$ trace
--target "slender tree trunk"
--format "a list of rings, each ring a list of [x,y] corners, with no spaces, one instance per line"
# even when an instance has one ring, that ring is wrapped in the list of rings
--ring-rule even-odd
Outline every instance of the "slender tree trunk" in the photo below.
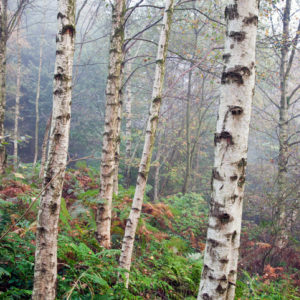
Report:
[[[51,117],[52,119],[51,115],[50,118],[48,120],[46,125],[44,137],[42,147],[41,165],[40,169],[39,178],[43,178],[44,174],[45,167],[47,156],[47,146],[48,142],[49,134],[51,123]]]
[[[19,108],[20,97],[21,77],[21,54],[20,33],[20,19],[19,22],[17,30],[17,59],[18,57],[17,66],[17,80],[16,91],[15,110],[15,114],[14,135],[14,152],[13,156],[14,164],[14,169],[16,170],[18,166],[18,130],[19,114],[20,106]]]
[[[190,179],[191,167],[191,149],[190,130],[190,106],[191,90],[191,86],[192,72],[191,70],[188,74],[188,88],[187,95],[186,114],[186,145],[187,143],[186,152],[186,169],[185,173],[184,184],[182,189],[182,193],[185,194],[187,191]],[[190,68],[192,68],[192,64],[191,62]]]
[[[122,91],[120,91],[119,98],[119,105],[117,123],[117,134],[116,141],[115,160],[114,178],[113,183],[113,194],[118,195],[118,179],[119,169],[120,153],[121,133],[121,126],[122,110],[123,96]]]
[[[7,0],[1,0],[0,3],[0,61],[0,137],[2,137],[1,142],[4,141],[5,132],[4,125],[5,114],[6,102],[6,54],[7,32]],[[6,165],[6,152],[5,145],[1,143],[0,146],[0,174],[4,173]]]
[[[126,182],[126,186],[128,189],[130,185],[131,171],[130,173],[131,168],[130,164],[132,148],[132,138],[131,134],[132,126],[132,114],[131,110],[132,102],[132,98],[130,82],[128,82],[126,86],[126,91],[125,96],[126,94],[125,105],[125,116],[126,122],[125,127],[126,146],[125,155],[126,168],[125,172]],[[127,71],[130,76],[131,70],[131,64],[129,61]]]
[[[48,186],[43,193],[41,198],[38,215],[38,223],[37,227],[34,278],[34,285],[32,299],[37,300],[54,300],[56,295],[57,261],[57,243],[58,225],[62,190],[67,159],[69,140],[69,134],[71,114],[72,82],[72,77],[75,42],[75,15],[76,9],[74,0],[58,0],[58,31],[56,39],[56,60],[54,73],[53,106],[50,138],[48,160],[43,183],[44,187]]]
[[[38,75],[37,88],[36,92],[35,109],[36,118],[35,129],[35,148],[33,165],[35,168],[36,162],[37,164],[38,155],[39,129],[39,108],[40,88],[41,77],[42,67],[43,50],[44,38],[44,28],[43,26],[42,33],[40,44],[39,64]]]
[[[284,247],[286,245],[288,236],[287,231],[286,206],[285,208],[287,193],[288,173],[287,169],[289,152],[288,139],[288,122],[289,116],[288,112],[287,91],[287,77],[286,71],[287,67],[289,46],[288,47],[289,35],[290,14],[291,6],[291,0],[287,0],[283,17],[283,28],[281,48],[280,73],[280,91],[281,95],[279,113],[279,150],[278,173],[278,185],[277,208],[276,217],[278,232],[276,242],[276,246],[280,248]]]
[[[161,152],[161,138],[162,137],[158,136],[157,143],[157,148],[156,163],[154,178],[154,192],[153,201],[156,202],[158,201],[159,197],[159,192],[160,182],[159,178],[160,170],[161,164],[160,166]]]
[[[215,159],[212,177],[212,195],[210,203],[210,212],[206,246],[198,299],[223,300],[234,300],[237,270],[238,254],[240,243],[242,208],[244,189],[250,117],[251,117],[251,108],[255,82],[255,51],[258,16],[258,0],[245,1],[241,0],[234,0],[229,2],[225,10],[225,16],[227,23],[227,28],[225,40],[224,68],[221,81],[221,93],[217,125],[215,136]]]
[[[115,170],[115,155],[118,136],[118,124],[120,105],[119,95],[122,81],[122,66],[124,58],[123,52],[124,36],[124,16],[126,8],[125,4],[125,0],[115,0],[112,9],[112,27],[110,47],[109,71],[106,88],[106,102],[105,123],[103,137],[103,143],[101,160],[100,181],[100,187],[99,202],[96,217],[97,228],[96,237],[102,247],[110,248],[111,244],[110,227],[111,229],[111,213],[113,190],[113,185]]]
[[[129,217],[126,224],[125,232],[122,244],[122,250],[120,258],[120,267],[129,271],[131,266],[131,260],[136,230],[142,207],[143,199],[151,161],[159,115],[162,98],[162,93],[164,78],[166,56],[172,19],[174,0],[166,0],[163,22],[163,26],[161,31],[156,62],[155,76],[152,95],[152,99],[147,126],[143,152],[140,164],[139,169],[135,193]],[[126,281],[126,286],[128,286],[129,277],[129,273],[126,273],[127,280]]]

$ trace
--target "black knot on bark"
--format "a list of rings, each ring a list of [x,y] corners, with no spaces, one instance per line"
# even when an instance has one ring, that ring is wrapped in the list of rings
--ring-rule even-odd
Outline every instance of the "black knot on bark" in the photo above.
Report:
[[[251,75],[250,69],[249,68],[245,66],[240,66],[238,65],[233,68],[228,69],[228,70],[223,72],[222,75],[221,80],[221,84],[226,84],[237,83],[235,84],[240,85],[244,84],[244,77],[247,77]]]
[[[226,287],[224,288],[220,285],[222,284],[219,284],[216,290],[219,294],[224,294],[226,292],[227,288]]]
[[[202,298],[205,300],[212,300],[212,299],[207,293],[203,293],[205,294],[202,294]]]
[[[229,214],[225,213],[221,214],[218,216],[218,218],[222,224],[226,224],[230,222],[231,218]]]
[[[233,40],[237,42],[241,42],[245,39],[246,35],[246,33],[242,31],[232,31],[229,33],[229,37],[233,39]]]
[[[62,31],[62,35],[67,34],[68,34],[72,37],[74,36],[75,32],[75,26],[70,24],[63,26]]]
[[[247,25],[251,25],[252,24],[256,26],[258,25],[258,16],[256,15],[254,15],[250,13],[249,17],[246,17],[243,19],[243,23]]]
[[[229,111],[233,114],[231,115],[237,116],[242,114],[243,112],[243,108],[239,106],[229,106]]]
[[[226,141],[227,143],[227,145],[232,145],[234,144],[232,136],[229,132],[225,131],[220,132],[222,133],[215,133],[215,137],[214,140],[215,145],[218,143],[220,143],[222,139]]]
[[[225,63],[228,63],[231,56],[231,54],[227,53],[225,54],[223,54],[222,59],[223,59]]]

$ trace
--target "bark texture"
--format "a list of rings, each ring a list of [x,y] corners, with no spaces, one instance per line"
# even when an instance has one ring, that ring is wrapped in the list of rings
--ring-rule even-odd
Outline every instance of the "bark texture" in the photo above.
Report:
[[[130,165],[132,148],[132,138],[131,134],[132,122],[132,98],[130,82],[128,82],[126,86],[125,97],[125,117],[126,121],[125,126],[125,131],[126,147],[125,151],[126,171],[125,169],[126,185],[128,189],[130,185],[131,169]],[[130,75],[131,71],[131,62],[128,62],[127,74]]]
[[[125,0],[115,0],[112,6],[112,28],[110,44],[110,48],[109,67],[106,88],[106,108],[101,161],[100,172],[100,187],[99,202],[96,216],[97,230],[96,235],[97,239],[102,246],[106,248],[110,248],[111,242],[110,227],[111,229],[111,211],[113,192],[113,184],[115,172],[115,160],[116,146],[118,137],[120,101],[120,91],[122,80],[122,66],[124,58],[123,52],[124,38],[124,18],[126,6],[125,5]]]
[[[35,108],[36,119],[35,124],[35,148],[33,165],[35,166],[38,158],[38,149],[39,125],[39,108],[40,88],[41,76],[42,68],[43,54],[44,34],[44,27],[43,27],[41,39],[40,44],[39,64],[38,74],[37,89],[36,91]]]
[[[14,169],[16,170],[18,166],[18,134],[19,136],[18,131],[19,115],[20,105],[19,106],[20,101],[20,97],[21,79],[21,54],[20,33],[20,20],[18,25],[17,32],[17,58],[18,56],[17,65],[17,79],[16,90],[15,111],[14,134],[14,154],[13,152]]]
[[[210,203],[210,212],[204,263],[199,290],[198,299],[209,300],[234,300],[240,237],[243,199],[245,179],[245,171],[247,159],[247,152],[252,100],[254,92],[255,78],[255,51],[258,16],[258,0],[252,0],[246,1],[236,0],[229,2],[225,10],[225,16],[227,23],[227,28],[225,41],[224,66],[221,81],[221,94],[217,125],[215,136],[215,159],[212,174],[212,195]]]
[[[32,299],[37,300],[51,300],[55,299],[56,291],[57,265],[57,244],[58,224],[62,190],[67,159],[69,140],[69,135],[71,112],[72,84],[72,77],[75,37],[75,0],[58,0],[58,13],[57,17],[58,25],[58,31],[56,39],[56,58],[54,74],[53,105],[48,159],[47,166],[43,182],[44,188],[51,180],[51,183],[42,195],[38,215],[38,221],[36,239],[35,267],[34,272],[34,285]]]
[[[7,33],[7,0],[1,0],[0,3],[0,137],[5,137],[4,123],[6,103],[6,55]],[[4,144],[0,144],[0,174],[4,173],[6,164],[6,150]],[[1,141],[5,141],[2,138]]]
[[[166,0],[166,3],[164,11],[163,21],[158,48],[156,63],[155,75],[152,94],[152,100],[147,125],[144,146],[141,161],[139,167],[135,193],[129,217],[127,220],[122,246],[122,250],[120,258],[120,267],[129,271],[131,266],[131,261],[136,230],[142,207],[143,199],[151,161],[159,115],[162,98],[162,93],[164,78],[166,57],[170,32],[173,13],[173,7],[174,3],[173,0]],[[129,273],[125,273],[127,274],[126,286],[128,286],[129,277]]]
[[[277,205],[276,218],[278,235],[276,241],[276,247],[282,248],[286,245],[288,237],[287,229],[286,210],[287,191],[288,179],[288,168],[287,170],[289,154],[288,136],[289,118],[289,108],[287,96],[287,79],[289,74],[287,72],[289,45],[288,46],[289,38],[290,12],[291,10],[291,0],[287,0],[283,16],[283,27],[281,47],[280,68],[280,95],[281,93],[279,111],[279,146],[278,169],[278,186]]]
[[[42,145],[41,165],[40,169],[39,178],[43,178],[44,174],[45,167],[47,156],[47,146],[48,142],[49,134],[51,123],[51,115],[47,122],[45,130],[45,132]]]

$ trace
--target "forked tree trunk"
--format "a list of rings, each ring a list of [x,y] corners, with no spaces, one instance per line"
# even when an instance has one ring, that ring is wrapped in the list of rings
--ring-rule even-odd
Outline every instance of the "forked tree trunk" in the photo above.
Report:
[[[113,185],[115,170],[115,160],[116,144],[118,137],[118,123],[120,104],[119,96],[122,80],[122,65],[124,57],[123,53],[124,35],[124,18],[126,6],[125,5],[125,0],[115,0],[112,6],[112,28],[110,44],[109,68],[106,89],[106,104],[105,121],[103,137],[103,141],[100,172],[100,187],[99,202],[96,217],[97,228],[96,237],[102,247],[110,248],[111,242],[110,227],[111,229],[111,214],[113,191]]]
[[[17,77],[16,92],[15,109],[15,113],[14,134],[14,154],[13,152],[14,169],[16,170],[18,166],[18,130],[19,114],[20,104],[19,106],[20,98],[21,77],[21,54],[20,33],[20,19],[19,22],[17,30]]]
[[[71,113],[72,83],[72,75],[75,44],[75,0],[58,0],[58,31],[56,39],[56,58],[54,74],[53,101],[53,106],[51,128],[49,148],[48,161],[43,183],[45,190],[42,195],[39,208],[36,241],[35,263],[34,276],[34,285],[32,299],[37,300],[54,300],[56,295],[57,261],[57,243],[58,225],[62,190],[67,159]]]
[[[210,212],[205,253],[198,299],[209,300],[234,300],[237,271],[238,254],[240,243],[242,209],[245,179],[245,171],[247,159],[247,152],[252,100],[254,92],[255,78],[255,51],[258,16],[258,0],[252,0],[246,1],[240,0],[229,1],[225,11],[225,16],[227,23],[227,28],[225,40],[224,67],[221,82],[221,93],[217,125],[215,136],[215,158],[212,176],[212,195],[210,203]]]
[[[35,148],[33,166],[35,167],[38,157],[38,147],[39,127],[39,108],[40,88],[41,77],[42,67],[43,50],[44,38],[44,28],[43,26],[40,44],[39,64],[38,75],[37,88],[36,92],[35,107],[35,113],[36,117],[35,124]]]
[[[5,141],[4,138],[5,134],[4,125],[5,112],[6,104],[6,55],[7,33],[7,0],[0,0],[0,135],[1,139],[0,142]],[[6,152],[5,145],[1,143],[0,146],[0,174],[4,173],[6,165]]]
[[[172,0],[166,0],[166,2],[163,19],[163,23],[160,36],[156,61],[156,65],[152,96],[152,100],[148,120],[143,151],[138,173],[135,193],[129,217],[127,220],[122,246],[122,250],[120,258],[120,267],[129,271],[131,266],[131,260],[136,230],[138,222],[141,212],[144,194],[149,172],[153,149],[155,140],[155,136],[159,117],[159,113],[162,99],[162,93],[164,78],[166,57],[171,26],[174,1]],[[126,286],[128,286],[129,278],[129,273],[126,273],[127,280],[126,281]]]
[[[45,167],[47,156],[47,146],[48,142],[49,134],[51,123],[51,115],[47,122],[45,130],[44,138],[43,139],[42,150],[41,161],[41,165],[40,169],[39,178],[43,178],[44,174]]]

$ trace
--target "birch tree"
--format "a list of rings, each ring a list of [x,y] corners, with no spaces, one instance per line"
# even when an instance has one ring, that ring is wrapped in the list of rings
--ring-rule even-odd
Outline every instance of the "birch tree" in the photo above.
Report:
[[[288,222],[286,218],[287,216],[287,198],[289,193],[288,188],[288,163],[290,155],[290,147],[300,143],[300,139],[290,143],[290,136],[289,128],[290,122],[294,119],[290,114],[290,110],[294,104],[292,100],[300,86],[299,84],[288,96],[288,86],[291,69],[295,56],[295,52],[298,42],[300,34],[300,20],[295,37],[291,40],[290,26],[291,12],[291,8],[292,0],[286,0],[282,20],[282,32],[279,58],[280,56],[280,69],[279,73],[280,77],[280,103],[278,107],[279,111],[279,121],[278,125],[279,129],[279,145],[278,168],[278,189],[276,214],[278,231],[278,236],[275,244],[280,248],[282,248],[286,245],[288,237]]]
[[[258,0],[252,0],[246,1],[236,0],[228,3],[225,10],[225,18],[227,22],[227,28],[225,40],[224,65],[221,81],[221,93],[217,125],[215,136],[215,158],[212,176],[212,194],[210,204],[210,212],[203,268],[199,290],[198,299],[209,300],[220,299],[229,300],[234,299],[237,271],[238,254],[240,243],[242,209],[245,179],[245,171],[247,160],[247,152],[252,100],[254,92],[255,78],[255,51],[258,16]]]
[[[143,151],[138,173],[136,188],[129,217],[127,220],[124,236],[122,244],[122,249],[120,259],[120,267],[129,271],[131,266],[131,261],[136,230],[138,222],[141,212],[144,194],[149,172],[153,149],[154,145],[157,126],[158,125],[159,115],[162,99],[162,92],[164,80],[166,57],[172,20],[174,5],[174,0],[166,0],[164,11],[163,22],[158,45],[158,50],[156,60],[155,76],[153,85],[152,98],[148,120]],[[126,286],[128,286],[129,278],[129,273],[126,273]]]
[[[112,6],[112,24],[109,57],[109,67],[106,88],[106,102],[105,121],[102,145],[102,151],[100,173],[100,187],[99,202],[96,216],[97,230],[96,235],[97,239],[102,246],[106,248],[110,248],[111,242],[110,227],[111,229],[111,212],[113,192],[113,185],[115,170],[115,162],[116,142],[118,138],[120,111],[120,91],[122,80],[122,65],[124,57],[123,51],[124,39],[124,18],[126,6],[125,5],[125,0],[115,0]]]
[[[53,101],[53,106],[48,158],[46,170],[43,181],[44,191],[41,198],[38,215],[38,221],[36,239],[35,266],[34,271],[34,285],[32,299],[54,300],[56,295],[57,261],[57,244],[58,226],[61,198],[63,184],[68,152],[71,111],[72,85],[72,79],[73,61],[75,45],[75,0],[58,0],[58,13],[57,17],[58,25],[58,30],[56,38],[56,58],[54,74]]]
[[[16,171],[18,164],[18,135],[19,129],[18,131],[19,124],[20,104],[19,105],[20,99],[21,78],[21,53],[20,32],[20,24],[21,20],[20,19],[18,23],[17,34],[17,78],[16,93],[15,108],[15,112],[14,133],[14,151],[13,156],[14,164],[14,168]]]
[[[8,14],[8,0],[1,0],[0,3],[0,136],[4,142],[5,131],[4,124],[6,104],[6,58],[7,42],[11,34],[15,28],[17,24],[19,18],[22,14],[26,6],[29,2],[29,0],[20,0],[17,4],[15,10]],[[0,175],[4,172],[6,164],[6,152],[5,145],[1,143],[0,146]]]
[[[35,166],[38,158],[38,146],[39,126],[39,104],[40,92],[41,74],[42,70],[43,54],[44,34],[45,28],[45,24],[44,22],[43,26],[40,44],[39,64],[38,74],[37,87],[36,91],[35,108],[36,117],[35,128],[35,148],[33,165]]]

